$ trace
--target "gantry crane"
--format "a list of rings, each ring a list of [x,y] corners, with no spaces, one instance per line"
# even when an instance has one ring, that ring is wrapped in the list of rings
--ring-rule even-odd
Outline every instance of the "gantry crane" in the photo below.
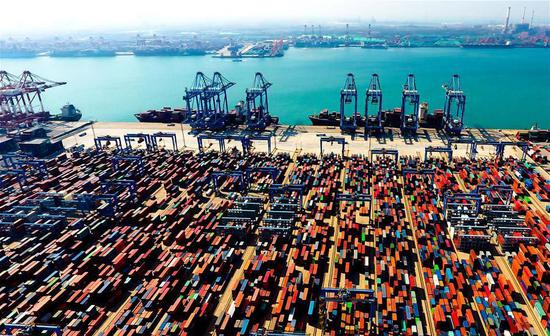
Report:
[[[378,74],[373,74],[368,88],[366,91],[365,112],[365,137],[372,132],[379,133],[383,132],[384,130],[382,118],[382,94],[381,87]],[[376,114],[369,115],[369,108],[372,104],[373,110]]]
[[[369,289],[351,288],[333,288],[327,287],[325,288],[321,288],[319,303],[320,314],[323,318],[328,317],[328,311],[326,305],[327,302],[347,303],[361,303],[369,306],[369,318],[374,321],[377,307],[375,292]],[[328,318],[323,324],[326,326],[328,322]],[[374,325],[370,326],[374,328]]]
[[[204,122],[204,111],[203,102],[202,98],[203,92],[210,84],[212,81],[201,72],[197,72],[195,76],[194,82],[190,88],[185,88],[185,94],[183,97],[186,103],[187,111],[187,118],[193,128],[199,129],[203,129],[205,127]]]
[[[405,83],[403,86],[402,96],[401,115],[401,128],[402,132],[415,134],[419,126],[419,103],[420,97],[416,85],[416,80],[414,74],[409,74]]]
[[[228,89],[236,84],[228,80],[218,72],[215,72],[212,78],[211,84],[205,88],[203,96],[203,104],[205,115],[204,122],[208,130],[222,130],[227,124],[229,111],[227,97],[227,89]]]
[[[461,132],[464,126],[463,122],[466,102],[466,96],[461,88],[459,75],[453,75],[449,84],[445,84],[443,87],[446,93],[445,97],[444,114],[443,122],[446,132],[452,135],[460,135]]]
[[[41,94],[47,89],[66,84],[66,82],[59,82],[48,80],[30,72],[31,71],[25,71],[18,77],[5,71],[0,70],[0,114],[4,115],[2,122],[0,122],[0,126],[10,128],[18,127],[22,123],[30,125],[34,120],[47,120],[50,114],[44,108]],[[36,102],[38,100],[38,106],[34,106]]]
[[[273,84],[268,82],[260,72],[256,72],[254,80],[253,87],[246,89],[246,101],[247,111],[246,122],[248,130],[255,131],[262,131],[272,123],[273,119],[269,113],[269,109],[267,89]]]
[[[348,73],[347,78],[345,84],[340,93],[340,127],[342,132],[347,132],[354,133],[357,127],[357,122],[360,117],[358,113],[357,106],[357,90],[354,76],[352,73]],[[352,109],[352,113],[351,117],[346,117],[346,105],[350,105],[351,103]]]

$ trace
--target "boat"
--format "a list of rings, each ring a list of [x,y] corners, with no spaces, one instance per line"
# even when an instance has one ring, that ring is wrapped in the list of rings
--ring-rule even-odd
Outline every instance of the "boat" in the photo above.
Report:
[[[136,56],[201,56],[206,54],[206,51],[199,49],[188,48],[170,47],[144,47],[142,48],[138,48],[133,50],[133,54]]]
[[[309,115],[309,118],[313,125],[318,126],[340,126],[340,113],[335,111],[329,112],[328,108],[319,112],[319,114],[313,115]],[[365,118],[361,115],[357,121],[357,126],[362,127],[365,125]]]
[[[136,113],[135,116],[139,122],[145,122],[168,123],[179,123],[183,122],[186,118],[187,114],[187,109],[183,108],[178,108],[164,107],[159,110],[154,110],[154,109],[139,113]]]
[[[61,109],[61,114],[57,115],[54,115],[49,118],[49,120],[56,121],[64,121],[73,122],[81,120],[82,114],[79,109],[76,108],[73,104],[67,103]]]
[[[460,45],[462,48],[473,49],[488,49],[503,48],[507,49],[508,48],[512,48],[515,46],[509,42],[505,42],[507,43],[464,43]]]
[[[443,115],[444,113],[442,109],[435,109],[431,115],[428,111],[428,103],[421,103],[419,111],[419,121],[420,127],[439,129],[443,126]],[[340,113],[335,111],[329,112],[329,109],[324,109],[318,114],[308,116],[314,126],[340,126]],[[401,125],[401,108],[394,108],[394,109],[382,111],[383,126],[399,128]],[[357,127],[365,127],[365,117],[361,115],[357,121]]]
[[[192,123],[196,115],[195,111],[191,111],[194,113],[187,113],[187,108],[178,108],[164,107],[158,110],[152,109],[144,112],[133,114],[140,122],[167,123]],[[225,121],[226,126],[233,126],[244,125],[246,122],[245,101],[240,101],[227,113],[227,117]],[[279,121],[279,117],[270,117],[269,124],[277,124]]]
[[[366,49],[388,49],[388,45],[384,43],[385,44],[366,44],[361,46],[361,48]]]
[[[0,58],[32,58],[38,56],[37,52],[32,50],[22,49],[11,48],[9,49],[0,49]]]
[[[539,128],[537,124],[535,124],[527,131],[521,131],[517,132],[516,136],[518,140],[525,141],[543,142],[547,142],[550,141],[550,129],[543,129]]]
[[[374,39],[370,39],[370,40],[362,42],[361,44],[361,48],[366,49],[388,49],[388,46],[385,40]]]
[[[73,50],[69,49],[68,50],[58,49],[59,50],[54,50],[49,53],[49,57],[111,57],[116,56],[116,52],[114,50],[94,49],[83,49],[81,50],[77,49]]]

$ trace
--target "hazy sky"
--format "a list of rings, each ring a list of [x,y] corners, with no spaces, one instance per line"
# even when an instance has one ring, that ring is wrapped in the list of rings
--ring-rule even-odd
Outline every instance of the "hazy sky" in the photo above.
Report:
[[[162,26],[197,27],[239,23],[256,24],[293,23],[300,24],[313,22],[317,23],[371,21],[373,17],[377,22],[392,21],[461,23],[482,22],[504,23],[507,6],[512,6],[511,22],[516,23],[520,21],[523,11],[523,6],[527,7],[526,21],[530,21],[531,9],[535,10],[535,24],[548,23],[550,15],[550,1],[499,1],[495,0],[483,1],[453,1],[449,0],[429,1],[337,0],[167,0],[144,1],[140,0],[26,0],[22,3],[15,1],[1,0],[4,14],[0,20],[0,38],[10,34],[43,34],[48,32],[67,33],[83,30],[138,29],[149,29]]]

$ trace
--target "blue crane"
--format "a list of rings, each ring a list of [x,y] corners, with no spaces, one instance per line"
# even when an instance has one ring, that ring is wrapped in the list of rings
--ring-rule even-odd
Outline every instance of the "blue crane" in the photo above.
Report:
[[[449,207],[458,206],[465,206],[466,203],[471,206],[475,206],[475,214],[479,213],[481,209],[481,196],[477,193],[462,193],[454,194],[448,193],[444,198],[444,207],[443,211],[446,219],[448,215],[447,211]],[[469,203],[474,201],[474,204]]]
[[[416,84],[416,80],[414,74],[409,74],[403,87],[402,93],[401,116],[401,128],[402,132],[415,134],[419,126],[419,105],[420,97],[417,88]]]
[[[124,135],[124,140],[126,145],[126,149],[130,150],[134,149],[132,147],[132,141],[137,140],[138,143],[144,142],[148,151],[153,149],[153,147],[150,134],[142,133],[129,133]]]
[[[323,287],[320,292],[320,310],[323,315],[326,313],[326,302],[350,303],[359,302],[363,302],[369,306],[369,319],[375,319],[377,307],[376,297],[374,291],[369,289],[353,288],[339,288]]]
[[[246,117],[247,129],[253,131],[262,131],[272,123],[273,119],[269,113],[268,95],[267,92],[268,88],[271,87],[272,83],[268,82],[259,71],[255,75],[253,87],[246,89],[247,116]]]
[[[29,155],[25,154],[12,153],[8,153],[1,156],[1,158],[5,167],[9,167],[13,169],[18,169],[25,170],[25,168],[31,168],[32,171],[37,172],[42,176],[47,176],[48,174],[46,163],[46,161],[41,159],[36,159]]]
[[[96,145],[96,150],[99,151],[106,147],[108,147],[114,142],[115,145],[117,150],[122,150],[122,143],[120,137],[108,136],[99,136],[94,139],[95,147]],[[102,144],[105,143],[105,146]]]
[[[399,162],[398,161],[399,155],[398,150],[393,149],[379,148],[375,148],[377,149],[372,149],[370,152],[370,161],[373,162],[373,156],[378,155],[385,157],[385,156],[389,156],[393,157],[395,163]]]
[[[175,134],[170,132],[157,132],[151,135],[151,142],[153,149],[158,150],[159,148],[158,141],[161,140],[166,139],[170,139],[172,143],[172,147],[174,151],[178,151],[177,139]]]
[[[273,183],[269,188],[269,198],[271,202],[274,202],[276,196],[283,196],[286,194],[292,195],[293,193],[297,193],[298,198],[297,199],[298,208],[301,209],[303,204],[303,200],[304,184],[279,184]]]
[[[25,170],[19,169],[3,169],[1,170],[0,171],[0,177],[5,175],[12,176],[16,176],[18,182],[20,187],[23,191],[24,188],[27,183],[26,174]],[[7,183],[2,179],[0,179],[0,187],[3,188],[5,183]]]
[[[442,147],[429,146],[425,148],[425,156],[424,161],[428,161],[430,152],[431,153],[447,153],[448,155],[449,161],[452,161],[453,153],[452,146]]]
[[[249,336],[305,336],[309,335],[303,332],[293,332],[275,331],[271,331],[263,329],[264,328],[259,328],[257,332],[249,334],[251,335]]]
[[[345,139],[346,138],[340,137],[335,137],[332,136],[328,137],[321,137],[320,140],[320,152],[321,158],[323,155],[323,143],[330,143],[330,145],[333,145],[333,143],[336,143],[342,146],[342,157],[346,156],[345,155],[345,145],[348,144]]]
[[[183,98],[186,103],[188,117],[186,118],[194,129],[204,129],[205,125],[204,121],[205,115],[203,103],[203,99],[202,99],[204,90],[211,84],[211,80],[207,77],[201,72],[197,72],[195,76],[194,82],[190,88],[185,88],[185,94]]]
[[[133,172],[133,168],[137,166],[137,173],[142,174],[144,170],[144,162],[142,157],[140,156],[134,155],[126,156],[116,155],[114,156],[113,156],[111,161],[113,170],[116,172],[120,170],[120,163],[123,162],[130,162],[128,163],[133,164],[135,165],[128,166],[123,170],[127,172],[129,171]]]
[[[127,189],[129,193],[131,198],[135,201],[137,200],[137,183],[133,180],[125,180],[119,179],[121,180],[105,180],[101,182],[101,187],[103,195],[114,187],[115,191],[115,195],[117,195],[122,191]]]
[[[454,74],[451,79],[451,83],[443,85],[446,93],[445,97],[444,114],[443,122],[446,132],[451,135],[460,135],[461,132],[464,126],[463,122],[466,102],[466,96],[461,88],[459,75]]]
[[[0,326],[0,330],[4,330],[8,335],[12,335],[12,331],[18,331],[17,335],[32,335],[36,334],[45,335],[56,335],[60,336],[64,333],[60,326],[52,325],[27,324],[13,323],[7,323]]]
[[[235,85],[235,83],[229,81],[218,72],[214,72],[211,83],[204,88],[202,96],[203,110],[203,118],[198,121],[202,123],[198,128],[200,129],[215,130],[223,130],[227,124],[229,111],[227,99],[227,90],[231,87]]]
[[[512,188],[508,185],[503,184],[499,185],[488,186],[485,184],[478,184],[475,189],[475,193],[484,194],[493,199],[492,192],[496,192],[498,197],[502,200],[504,204],[509,205],[513,197],[513,192]]]
[[[281,172],[277,167],[250,167],[252,168],[247,168],[246,172],[248,176],[249,181],[250,179],[250,175],[255,172],[264,173],[269,174],[271,178],[273,183],[275,183],[276,182],[278,177],[280,176]]]
[[[23,160],[32,159],[32,156],[22,153],[7,153],[0,156],[0,157],[3,163],[4,167],[10,167],[16,169],[17,169],[16,164],[16,162]]]
[[[354,76],[352,73],[348,73],[345,84],[340,93],[340,127],[342,132],[347,132],[352,133],[356,131],[357,125],[357,121],[360,117],[358,113],[357,106],[357,89]],[[351,103],[352,109],[352,116],[347,118],[346,114],[346,105],[350,105]]]
[[[382,92],[378,74],[373,74],[368,88],[366,91],[365,112],[365,138],[372,132],[378,133],[382,133],[384,130],[382,118]],[[373,110],[376,114],[369,115],[369,108],[372,104]]]
[[[210,180],[213,184],[213,187],[217,195],[220,193],[219,180],[221,178],[226,178],[224,179],[232,178],[236,179],[238,190],[242,193],[247,193],[249,186],[249,182],[248,175],[246,171],[215,171],[210,174]]]

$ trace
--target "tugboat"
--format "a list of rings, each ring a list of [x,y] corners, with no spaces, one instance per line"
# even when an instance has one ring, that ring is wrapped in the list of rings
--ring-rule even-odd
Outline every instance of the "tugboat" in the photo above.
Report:
[[[82,114],[79,109],[76,108],[73,104],[67,103],[61,109],[61,114],[52,116],[49,120],[58,121],[62,121],[73,122],[81,120]]]

